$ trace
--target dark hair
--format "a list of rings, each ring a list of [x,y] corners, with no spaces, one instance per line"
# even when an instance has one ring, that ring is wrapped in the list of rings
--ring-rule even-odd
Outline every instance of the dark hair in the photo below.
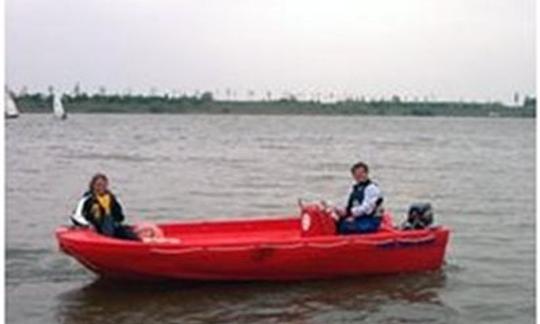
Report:
[[[366,173],[370,172],[369,171],[369,168],[367,164],[361,161],[356,163],[351,167],[351,172],[353,175],[358,168],[363,168]]]
[[[106,175],[103,173],[96,173],[91,179],[89,183],[89,192],[93,192],[93,188],[96,182],[101,179],[108,183],[108,179]]]

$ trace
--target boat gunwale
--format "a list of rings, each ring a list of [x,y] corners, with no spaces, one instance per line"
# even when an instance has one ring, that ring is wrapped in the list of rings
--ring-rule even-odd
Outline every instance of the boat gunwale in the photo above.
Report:
[[[148,242],[132,241],[112,238],[101,235],[90,229],[75,229],[64,226],[57,229],[56,234],[59,244],[66,243],[90,245],[94,248],[101,247],[105,248],[110,247],[124,247],[136,248],[133,250],[148,251],[156,248],[163,249],[216,248],[240,248],[238,247],[262,248],[269,247],[278,248],[282,245],[300,244],[304,247],[318,248],[310,243],[320,244],[345,243],[339,245],[363,245],[374,246],[398,242],[401,240],[426,238],[432,235],[436,244],[441,234],[449,234],[450,229],[444,226],[439,226],[421,230],[397,231],[387,231],[368,234],[331,235],[311,236],[298,236],[282,238],[264,238],[256,240],[232,241],[219,242],[219,240],[190,242],[184,242],[181,240],[178,242]]]

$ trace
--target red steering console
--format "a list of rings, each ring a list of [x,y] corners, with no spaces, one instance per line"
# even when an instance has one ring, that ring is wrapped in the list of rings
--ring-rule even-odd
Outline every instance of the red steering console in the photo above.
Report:
[[[332,217],[330,211],[322,207],[317,204],[304,205],[300,203],[301,212],[300,217],[300,228],[302,236],[315,236],[336,235],[336,222]]]

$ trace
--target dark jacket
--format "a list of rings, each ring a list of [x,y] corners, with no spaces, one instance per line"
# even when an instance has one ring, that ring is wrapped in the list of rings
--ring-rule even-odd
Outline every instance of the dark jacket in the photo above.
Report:
[[[82,210],[82,214],[85,219],[95,227],[98,232],[102,233],[106,223],[118,225],[123,222],[125,218],[121,204],[120,204],[113,193],[108,192],[111,198],[110,214],[106,216],[104,207],[100,205],[97,199],[93,193],[88,192],[83,196],[87,198],[86,199],[83,206]],[[102,216],[100,217],[94,213],[92,207],[95,203],[98,207]]]
[[[364,199],[365,191],[366,187],[370,185],[372,183],[369,179],[365,181],[354,185],[349,196],[346,208],[347,216],[351,216],[352,214],[352,208],[356,205],[360,205],[363,203]]]

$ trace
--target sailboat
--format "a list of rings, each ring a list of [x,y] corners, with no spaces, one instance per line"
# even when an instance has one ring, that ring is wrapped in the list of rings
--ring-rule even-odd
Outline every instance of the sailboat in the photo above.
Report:
[[[58,118],[63,120],[67,119],[67,114],[64,109],[61,99],[61,96],[59,96],[55,93],[53,97],[53,110],[54,116]]]
[[[11,93],[7,88],[5,91],[5,117],[8,118],[17,118],[19,115],[19,111]]]

